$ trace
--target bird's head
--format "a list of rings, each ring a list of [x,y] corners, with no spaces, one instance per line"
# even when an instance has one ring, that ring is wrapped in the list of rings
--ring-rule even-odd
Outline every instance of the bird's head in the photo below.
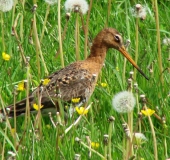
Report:
[[[122,53],[123,56],[127,58],[130,63],[143,75],[147,80],[149,79],[137,65],[126,50],[123,44],[123,40],[121,35],[120,34],[116,29],[112,28],[107,28],[103,30],[99,33],[99,35],[101,38],[102,44],[106,46],[106,48],[113,48],[117,50],[121,53]]]

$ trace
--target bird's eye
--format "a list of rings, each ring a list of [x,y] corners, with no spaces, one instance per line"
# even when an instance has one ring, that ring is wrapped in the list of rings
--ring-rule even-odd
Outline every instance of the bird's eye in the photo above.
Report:
[[[114,37],[116,42],[120,42],[121,40],[121,39],[119,35],[115,35]]]

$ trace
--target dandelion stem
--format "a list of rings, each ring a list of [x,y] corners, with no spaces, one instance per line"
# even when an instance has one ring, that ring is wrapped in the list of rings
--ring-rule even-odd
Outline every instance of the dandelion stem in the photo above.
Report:
[[[17,145],[16,146],[16,141],[17,137],[16,136],[16,128],[17,130],[16,125],[16,88],[14,88],[14,134],[13,132],[14,136],[14,143],[15,149]]]
[[[137,107],[138,113],[137,111],[138,115],[140,113],[139,100],[138,93],[136,93],[136,99]],[[141,119],[139,122],[139,133],[141,133]]]
[[[114,124],[114,120],[113,119],[111,120],[110,121],[108,135],[109,136],[108,143],[108,151],[109,149],[108,157],[109,155],[108,159],[111,160],[112,160],[111,150],[112,151],[111,143],[112,145],[111,141],[112,133]]]
[[[2,160],[6,158],[4,158],[5,150],[5,144],[6,144],[5,140],[5,136],[4,137],[3,146],[1,155],[2,155],[1,159],[2,157]],[[6,123],[5,130],[5,135],[8,135],[7,134],[7,125]]]
[[[160,74],[160,80],[162,85],[164,85],[163,72],[162,62],[161,47],[160,32],[159,22],[159,18],[158,9],[157,0],[154,0],[155,16],[156,24],[157,34],[157,38],[158,52],[158,62]]]
[[[64,25],[64,30],[62,34],[62,42],[64,40],[66,33],[68,25],[69,20],[67,20],[65,26]],[[56,58],[60,53],[60,48],[59,48],[56,53]]]
[[[21,56],[25,64],[26,64],[26,59],[24,53],[24,51],[20,42],[20,40],[17,33],[15,29],[17,25],[19,16],[23,16],[19,13],[16,18],[14,22],[14,24],[12,28],[12,31],[15,37],[17,42],[18,42],[19,49],[21,54]]]
[[[48,72],[45,61],[44,62],[44,57],[43,57],[41,48],[40,43],[38,36],[36,24],[36,15],[34,12],[33,19],[33,28],[35,43],[36,51],[36,55],[38,70],[38,77],[40,81],[40,67],[39,54],[42,61],[43,66],[44,65],[45,74],[48,75]]]
[[[63,68],[64,66],[64,59],[62,45],[61,32],[61,22],[60,9],[60,1],[62,0],[58,0],[58,29],[59,43],[60,54],[61,64]]]
[[[76,14],[76,22],[75,35],[75,40],[76,54],[76,59],[77,61],[80,60],[80,56],[79,47],[79,14]]]
[[[22,43],[23,41],[23,25],[24,17],[22,13],[21,17],[20,26],[20,37]],[[21,2],[22,4],[22,8],[24,12],[25,0],[21,0],[23,1]]]
[[[157,147],[157,142],[155,133],[154,128],[150,115],[148,115],[148,118],[151,129],[153,140],[154,150],[154,154],[155,160],[158,160],[158,156]],[[144,109],[147,110],[146,104],[145,106],[144,104]]]
[[[136,17],[136,26],[135,24],[136,32],[136,42],[135,47],[136,45],[135,52],[135,63],[137,64],[138,59],[139,45],[139,35],[138,31],[139,19],[140,18]],[[136,80],[136,77],[137,71],[138,70],[134,69],[134,80]]]
[[[27,67],[26,65],[27,70],[26,74],[27,76],[26,91],[26,107],[25,122],[25,131],[28,126],[27,125],[29,124],[30,120],[30,111],[29,96],[29,84],[30,70],[29,62],[27,59]]]
[[[1,32],[2,36],[1,34],[2,38],[2,48],[4,52],[6,48],[5,49],[5,45],[4,32],[4,24],[3,17],[3,13],[4,12],[0,11],[1,17]]]
[[[46,13],[43,25],[42,32],[40,38],[40,43],[41,43],[43,38],[46,25],[48,16],[49,14],[50,9],[50,5],[48,4],[47,6]]]
[[[88,28],[89,24],[90,14],[92,6],[93,0],[90,0],[90,4],[87,17],[85,29],[85,38],[84,51],[84,58],[86,59],[88,55],[87,49],[88,47]]]
[[[107,10],[108,8],[107,13],[107,17],[105,27],[108,27],[109,18],[110,16],[111,4],[111,0],[108,0],[108,5]]]
[[[126,21],[127,33],[129,41],[130,39],[130,28],[129,21],[129,17],[128,14],[129,16],[128,12],[129,8],[128,7],[128,2],[130,1],[125,1],[126,15]],[[126,81],[125,77],[126,69],[126,64],[127,60],[128,59],[124,58],[123,69],[122,78],[124,86],[125,84],[125,79]],[[128,47],[126,47],[127,49],[128,52]]]

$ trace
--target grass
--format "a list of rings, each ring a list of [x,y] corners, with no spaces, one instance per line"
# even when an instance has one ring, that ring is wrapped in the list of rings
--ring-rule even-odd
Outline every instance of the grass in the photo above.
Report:
[[[68,119],[66,126],[62,124],[62,117],[56,116],[49,117],[49,116],[38,117],[40,121],[36,126],[37,117],[39,114],[31,116],[27,124],[24,116],[16,118],[16,128],[11,130],[15,125],[15,120],[11,119],[0,124],[0,155],[2,159],[6,159],[11,156],[8,152],[11,151],[17,154],[17,159],[74,159],[75,154],[80,154],[82,159],[88,159],[90,154],[92,159],[101,159],[99,153],[103,156],[109,154],[110,159],[118,160],[127,158],[126,146],[122,144],[127,142],[126,134],[122,126],[123,120],[119,117],[123,116],[126,122],[128,118],[126,114],[121,115],[112,109],[112,99],[115,94],[124,90],[127,90],[129,74],[133,69],[129,62],[126,63],[126,71],[124,76],[123,70],[124,64],[124,58],[116,50],[109,50],[106,59],[102,72],[95,90],[90,100],[93,103],[87,115],[81,117],[79,124],[75,126],[65,135],[63,135],[64,131],[80,116],[76,113],[73,117]],[[0,62],[0,108],[8,105],[14,103],[14,87],[21,81],[27,79],[29,74],[30,89],[35,88],[46,75],[47,71],[50,73],[54,72],[76,60],[75,35],[76,14],[72,13],[69,20],[65,37],[62,41],[62,50],[64,51],[59,50],[59,41],[58,8],[57,4],[48,7],[44,1],[38,1],[35,13],[32,12],[33,2],[29,0],[23,5],[19,1],[15,8],[15,12],[11,11],[0,14],[3,19],[3,31],[1,24],[2,35],[0,39],[1,44],[0,53],[4,52],[8,53],[12,58],[8,61],[4,61],[1,57]],[[170,145],[169,126],[170,122],[169,109],[170,102],[169,95],[170,78],[169,77],[170,71],[168,57],[169,46],[161,44],[161,57],[158,53],[157,35],[153,1],[140,0],[140,4],[148,6],[148,13],[146,19],[142,21],[139,18],[138,25],[138,64],[141,68],[150,78],[148,81],[137,72],[136,75],[136,81],[132,81],[132,92],[138,97],[137,104],[141,110],[145,106],[155,111],[156,115],[139,117],[137,105],[133,112],[133,123],[134,131],[136,131],[135,127],[139,122],[141,125],[141,132],[148,138],[147,142],[139,146],[133,145],[134,152],[137,159],[157,159],[165,159],[170,157]],[[112,1],[110,6],[110,1],[102,0],[97,0],[92,3],[89,22],[86,22],[87,14],[83,15],[84,22],[88,24],[88,43],[90,44],[97,33],[105,27],[105,25],[115,28],[121,33],[125,42],[128,38],[131,42],[128,50],[134,59],[136,47],[136,18],[131,14],[130,9],[139,1]],[[166,37],[170,37],[170,21],[169,17],[170,7],[169,1],[158,0],[160,38],[161,42]],[[85,36],[80,18],[79,19],[79,49],[80,59],[84,60],[84,50]],[[65,17],[64,3],[62,0],[60,8],[61,18],[60,23],[62,32],[68,20]],[[99,143],[99,147],[94,149],[97,153],[93,152],[89,147],[89,139],[93,142]],[[153,140],[153,128],[155,133],[156,143],[159,154],[155,156]],[[15,97],[17,101],[27,96],[27,91],[22,91]],[[30,57],[29,67],[29,73],[23,58],[24,57]],[[14,25],[11,20],[14,16],[15,30],[18,36],[10,34]],[[142,103],[140,99],[141,94],[146,95],[146,104]],[[36,28],[32,28],[32,20],[35,20],[34,13],[36,17]],[[104,135],[111,135],[108,140],[108,144],[104,140]],[[47,9],[50,9],[46,22],[44,23]],[[160,64],[158,65],[162,60],[163,73],[160,73]],[[138,87],[137,93],[133,85],[137,81]],[[114,122],[107,121],[110,116],[115,118]],[[43,31],[43,36],[39,47],[36,42],[40,40]],[[105,88],[99,84],[103,82],[108,84]],[[59,55],[55,56],[57,51],[64,52]],[[60,56],[63,56],[64,63],[61,63]],[[81,139],[79,142],[75,141],[76,136]],[[152,130],[150,126],[151,120],[153,125]],[[29,42],[33,39],[33,44]],[[156,116],[160,117],[161,122]],[[43,24],[46,24],[45,29]],[[87,50],[89,54],[88,46]]]

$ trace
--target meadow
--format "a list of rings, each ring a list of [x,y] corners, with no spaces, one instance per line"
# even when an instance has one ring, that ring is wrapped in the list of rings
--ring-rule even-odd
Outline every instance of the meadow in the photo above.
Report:
[[[146,1],[128,0],[88,0],[89,10],[83,14],[78,11],[69,13],[65,10],[64,1],[53,4],[49,4],[42,0],[19,0],[14,2],[13,8],[6,12],[1,11],[1,20],[0,53],[2,53],[0,60],[0,108],[3,108],[24,98],[37,87],[40,82],[52,73],[77,60],[83,60],[90,52],[90,47],[95,36],[104,28],[110,27],[115,28],[120,32],[129,53],[137,63],[145,74],[150,78],[147,80],[138,72],[133,67],[118,51],[111,49],[107,52],[105,63],[97,83],[94,93],[90,99],[88,113],[80,115],[76,112],[64,122],[64,117],[58,114],[50,115],[43,115],[38,111],[28,117],[22,116],[9,119],[7,116],[4,122],[0,122],[0,155],[1,159],[58,159],[67,160],[90,159],[94,160],[98,159],[121,160],[133,159],[140,160],[164,160],[170,158],[170,107],[170,9],[170,1],[158,0]],[[113,107],[112,100],[116,94],[123,91],[128,91],[134,94],[136,101],[134,109],[129,113],[117,113]],[[140,3],[146,14],[142,13],[142,17],[139,16],[135,6]],[[27,84],[20,90],[15,89],[25,81]],[[64,106],[69,111],[69,106]],[[140,133],[138,138],[135,133]]]

